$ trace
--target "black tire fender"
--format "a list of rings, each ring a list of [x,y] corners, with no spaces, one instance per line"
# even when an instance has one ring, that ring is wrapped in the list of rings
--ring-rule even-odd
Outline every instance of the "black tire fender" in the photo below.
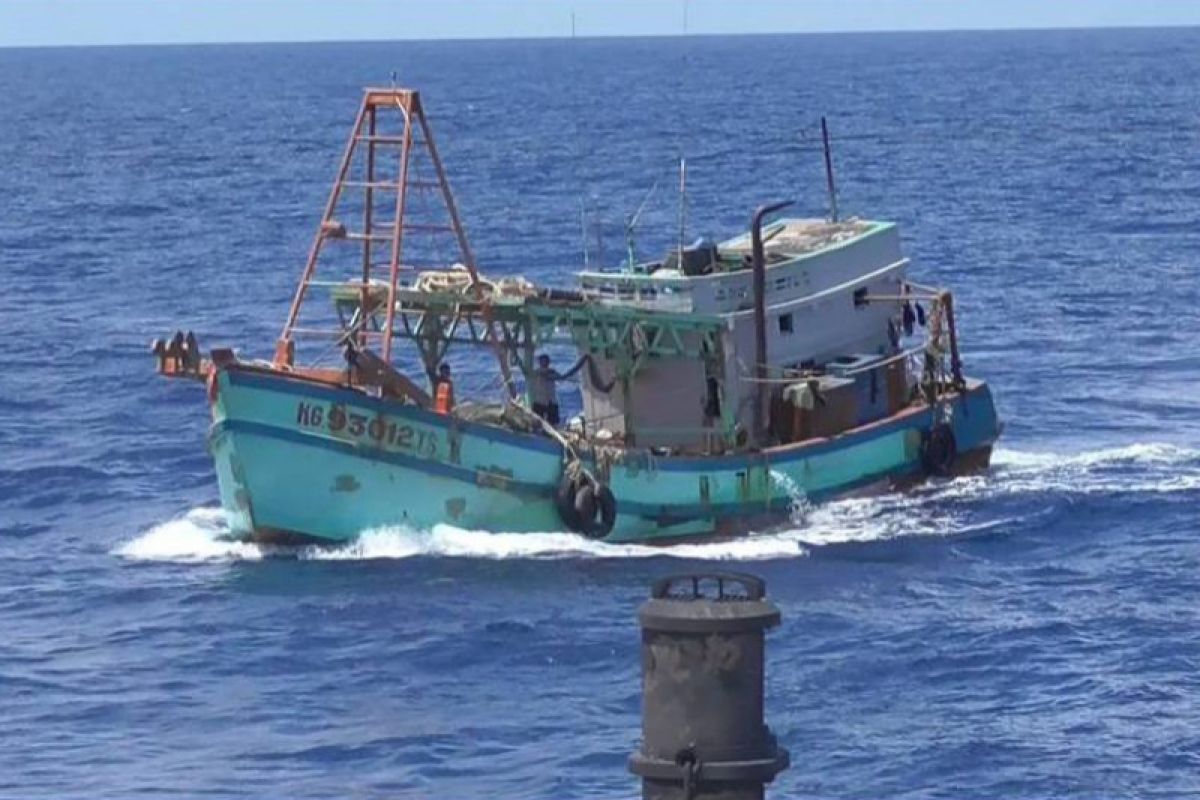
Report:
[[[597,508],[596,499],[596,490],[592,482],[584,481],[575,493],[573,507],[576,516],[582,523],[582,532],[589,534],[595,520]]]
[[[588,481],[582,486],[576,496],[575,510],[583,522],[581,533],[589,539],[603,539],[612,531],[616,516],[616,500],[609,486]]]
[[[575,511],[575,502],[580,479],[565,471],[555,492],[554,504],[560,518],[569,531],[581,532],[584,522]]]
[[[952,474],[958,454],[956,438],[950,425],[943,423],[937,423],[922,438],[920,455],[923,468],[929,474],[941,477],[946,477]]]
[[[608,486],[602,484],[597,487],[595,494],[595,504],[599,517],[596,521],[596,525],[593,529],[592,535],[596,538],[606,537],[612,530],[615,524],[617,509],[616,497]]]

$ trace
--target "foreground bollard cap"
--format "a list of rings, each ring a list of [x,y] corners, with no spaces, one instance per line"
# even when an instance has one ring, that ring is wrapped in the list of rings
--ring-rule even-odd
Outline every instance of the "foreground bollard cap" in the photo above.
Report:
[[[733,572],[668,577],[655,583],[650,599],[641,607],[643,687],[643,745],[630,759],[630,771],[642,777],[644,800],[761,800],[764,786],[789,765],[789,757],[764,723],[764,631],[781,623],[781,613],[765,596],[765,583],[753,576]]]

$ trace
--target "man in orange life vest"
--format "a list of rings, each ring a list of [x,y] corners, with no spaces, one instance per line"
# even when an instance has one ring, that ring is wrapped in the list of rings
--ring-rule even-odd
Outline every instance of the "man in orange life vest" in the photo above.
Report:
[[[443,362],[439,367],[435,392],[434,409],[436,413],[445,415],[450,414],[454,406],[454,391],[450,365]]]

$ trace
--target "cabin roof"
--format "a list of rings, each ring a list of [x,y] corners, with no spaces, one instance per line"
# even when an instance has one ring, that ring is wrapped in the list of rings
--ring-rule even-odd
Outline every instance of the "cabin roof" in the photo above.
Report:
[[[809,255],[844,244],[882,229],[891,225],[887,223],[856,219],[834,222],[822,219],[782,219],[765,227],[763,231],[764,248],[769,252],[791,255]],[[748,232],[718,244],[719,251],[746,253],[751,251],[751,236]]]
[[[769,267],[787,261],[816,256],[824,252],[844,247],[880,232],[894,227],[894,223],[889,222],[855,219],[833,222],[823,219],[801,218],[784,218],[764,227],[763,232],[764,247]],[[662,262],[646,262],[632,270],[625,266],[619,271],[586,270],[577,273],[578,278],[585,282],[622,280],[627,279],[641,282],[714,280],[747,269],[752,246],[751,234],[747,232],[716,244],[722,266],[712,272],[701,275],[685,275],[674,269],[662,269]]]

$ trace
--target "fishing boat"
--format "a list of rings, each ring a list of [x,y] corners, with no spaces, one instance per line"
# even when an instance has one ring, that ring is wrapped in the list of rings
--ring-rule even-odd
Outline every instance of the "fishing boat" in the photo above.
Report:
[[[986,468],[1001,428],[987,384],[963,374],[952,292],[911,282],[896,225],[867,219],[781,217],[789,203],[768,204],[752,212],[747,232],[722,241],[682,242],[659,260],[626,259],[615,269],[584,269],[572,288],[541,287],[519,277],[493,278],[479,271],[417,90],[369,87],[364,94],[286,320],[270,360],[244,359],[227,347],[202,355],[193,334],[180,332],[153,345],[161,374],[205,382],[212,418],[208,441],[231,530],[238,536],[269,542],[339,543],[385,525],[428,529],[442,522],[477,531],[568,531],[611,542],[663,543],[743,534],[785,521],[800,497],[811,501]],[[563,425],[533,412],[540,354],[548,347],[571,348],[581,357],[581,413]],[[496,367],[492,396],[451,399],[452,380],[442,367],[450,353],[479,348]]]

